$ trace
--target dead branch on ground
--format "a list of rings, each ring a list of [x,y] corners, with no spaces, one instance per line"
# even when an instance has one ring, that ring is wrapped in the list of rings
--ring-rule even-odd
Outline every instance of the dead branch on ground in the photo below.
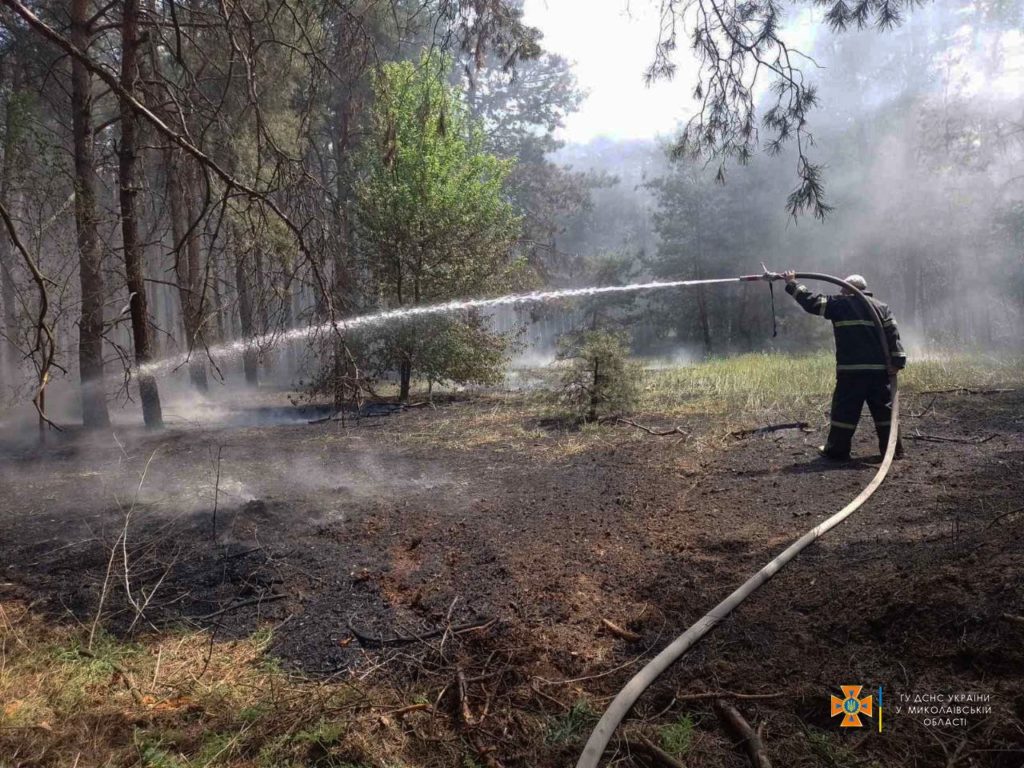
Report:
[[[372,636],[356,629],[350,617],[347,623],[347,628],[363,648],[370,648],[408,644],[442,636],[446,634],[457,635],[468,632],[488,629],[496,623],[498,619],[492,618],[480,621],[451,626],[422,633],[406,635],[396,635],[392,637]]]
[[[598,423],[619,423],[628,425],[655,436],[660,436],[681,435],[687,438],[690,434],[678,426],[668,430],[658,430],[638,423],[632,420],[621,417],[615,416],[613,417],[607,417],[599,419]]]
[[[602,618],[601,623],[610,633],[631,642],[635,642],[641,639],[640,635],[617,624],[606,618]]]
[[[387,712],[386,715],[390,717],[396,717],[400,718],[406,715],[414,712],[427,710],[431,709],[431,705],[425,702],[421,702]]]
[[[468,702],[468,696],[466,679],[463,670],[460,668],[456,670],[456,684],[455,688],[457,697],[458,713],[463,725],[467,728],[472,728],[475,722]]]
[[[738,439],[756,435],[791,429],[798,429],[802,431],[809,431],[810,426],[808,422],[800,421],[788,423],[769,425],[756,428],[737,430],[729,433],[730,436]]]
[[[933,396],[931,400],[925,408],[921,411],[917,413],[912,412],[908,414],[909,417],[914,418],[921,418],[931,411],[935,403],[937,398]]]
[[[230,604],[216,611],[200,616],[192,617],[194,620],[203,621],[209,620],[238,609],[254,605],[260,605],[286,598],[289,595],[281,593],[274,593],[272,594],[250,599]]]
[[[626,739],[625,744],[629,751],[637,753],[644,756],[648,761],[653,763],[658,768],[686,768],[685,764],[680,761],[656,745],[646,737],[641,737],[638,739]]]
[[[762,726],[756,732],[737,709],[722,699],[716,699],[714,706],[716,712],[728,731],[743,742],[753,768],[772,768],[761,735]]]
[[[951,437],[918,433],[905,435],[905,439],[941,443],[953,443],[973,445],[980,445],[986,443],[995,438],[1001,436],[996,432],[985,437],[965,438]]]
[[[749,694],[727,691],[713,691],[691,694],[677,694],[674,699],[678,702],[722,699],[745,700],[763,700],[780,698],[787,694],[783,692],[756,694]]]
[[[986,527],[986,530],[992,527],[997,523],[1006,518],[1024,511],[1024,507],[1017,507],[1001,514],[992,519]]]
[[[124,667],[108,658],[102,659],[116,674],[120,676],[126,688],[130,693],[136,705],[141,706],[143,702],[143,697],[136,686],[130,673]],[[95,660],[100,660],[90,649],[78,649],[79,655]]]
[[[929,390],[923,391],[919,394],[959,394],[986,395],[1006,393],[1018,391],[1012,388],[975,389],[962,387],[956,387],[956,388],[936,390]]]

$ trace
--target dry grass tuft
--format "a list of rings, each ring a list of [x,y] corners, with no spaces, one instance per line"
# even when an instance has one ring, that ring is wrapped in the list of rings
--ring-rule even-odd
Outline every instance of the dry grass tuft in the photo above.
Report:
[[[384,734],[371,745],[365,741],[374,714],[369,693],[347,682],[314,682],[288,675],[265,653],[273,636],[268,629],[242,641],[215,641],[205,631],[163,635],[125,644],[101,633],[86,651],[87,632],[79,628],[57,627],[20,604],[0,604],[0,750],[5,766],[138,766],[142,768],[180,768],[230,766],[261,768],[316,765],[347,766],[369,765],[369,755],[399,754],[402,739]]]

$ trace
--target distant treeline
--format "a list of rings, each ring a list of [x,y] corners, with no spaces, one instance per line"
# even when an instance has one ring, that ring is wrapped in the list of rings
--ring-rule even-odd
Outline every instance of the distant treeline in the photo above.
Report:
[[[739,125],[739,151],[702,154],[676,139],[561,146],[556,131],[582,98],[568,62],[544,48],[542,34],[524,23],[520,1],[418,2],[244,0],[236,3],[72,0],[68,3],[3,0],[0,47],[0,198],[4,232],[0,239],[0,391],[5,402],[31,396],[42,412],[44,386],[61,377],[80,384],[85,425],[104,426],[111,402],[139,394],[147,425],[161,422],[160,384],[137,367],[165,355],[187,355],[190,383],[202,392],[213,378],[257,383],[279,371],[312,394],[344,399],[372,394],[383,379],[397,381],[406,398],[414,381],[496,381],[503,364],[522,336],[508,323],[468,313],[348,336],[331,330],[330,320],[358,313],[535,287],[627,282],[635,279],[728,276],[770,267],[862,274],[896,313],[913,345],[1019,346],[1024,319],[1024,118],[1018,89],[1020,4],[930,4],[890,31],[819,32],[812,52],[817,93],[787,92],[798,104],[780,114],[767,88],[750,92],[764,119]],[[630,331],[636,351],[716,353],[807,343],[812,334],[828,335],[776,295],[780,335],[774,339],[767,287],[749,285],[593,301],[531,310],[552,335],[605,328]],[[327,328],[281,353],[271,351],[280,333],[308,326]],[[780,141],[773,156],[746,153],[747,139],[761,131]],[[252,339],[238,359],[223,354],[223,344]],[[751,12],[773,14],[773,5],[757,2]]]

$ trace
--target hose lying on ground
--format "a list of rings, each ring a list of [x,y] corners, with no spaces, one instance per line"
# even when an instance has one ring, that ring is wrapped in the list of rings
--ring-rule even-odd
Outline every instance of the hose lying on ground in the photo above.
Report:
[[[596,768],[615,730],[644,691],[691,647],[810,544],[850,516],[869,499],[885,479],[893,460],[898,440],[898,398],[896,373],[890,373],[890,384],[892,403],[892,412],[890,433],[884,456],[876,474],[860,494],[842,509],[804,534],[768,563],[681,635],[638,672],[617,695],[596,725],[575,768]],[[893,371],[887,339],[882,321],[873,305],[860,290],[838,278],[818,273],[797,273],[797,278],[829,282],[846,288],[865,303],[876,326],[888,370]],[[744,277],[740,280],[779,280],[779,275],[765,271],[765,274]]]

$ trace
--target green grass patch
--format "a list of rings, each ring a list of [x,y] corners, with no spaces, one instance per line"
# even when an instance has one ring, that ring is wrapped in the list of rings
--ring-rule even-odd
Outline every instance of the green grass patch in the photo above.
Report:
[[[582,735],[589,726],[596,722],[597,716],[586,701],[580,700],[575,703],[568,713],[552,722],[548,730],[546,741],[550,744],[563,744],[572,742]]]
[[[683,715],[674,723],[664,726],[658,730],[662,748],[667,752],[675,757],[680,758],[687,754],[691,747],[695,725],[690,715]]]
[[[640,411],[655,413],[678,414],[689,412],[718,413],[741,411],[762,413],[783,409],[792,411],[803,406],[819,407],[830,396],[835,380],[835,361],[831,351],[800,356],[773,353],[756,353],[713,359],[697,364],[645,370],[642,375]],[[917,360],[913,359],[900,377],[901,391],[912,392],[961,387],[977,388],[1024,383],[1024,358],[958,354],[936,354]]]

